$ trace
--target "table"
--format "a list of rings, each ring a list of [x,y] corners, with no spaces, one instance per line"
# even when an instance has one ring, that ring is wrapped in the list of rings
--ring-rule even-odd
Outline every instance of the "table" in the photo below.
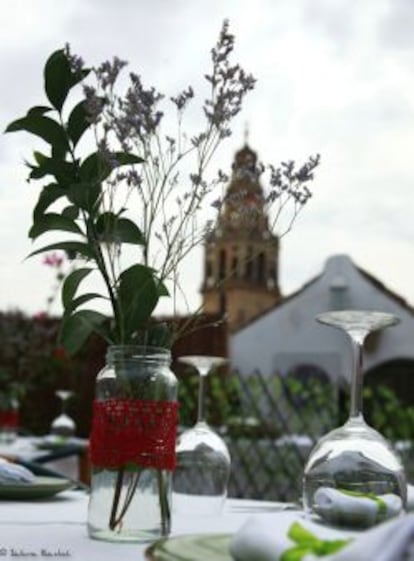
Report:
[[[149,544],[116,544],[89,539],[87,535],[86,524],[88,497],[83,491],[66,491],[52,498],[34,501],[0,501],[0,557],[2,561],[30,559],[41,561],[46,559],[76,561],[141,561],[145,559],[144,553]],[[257,513],[266,513],[270,516],[276,512],[286,509],[286,504],[248,500],[228,499],[222,515],[209,518],[198,518],[173,517],[172,535],[179,535],[191,533],[234,533],[250,515]]]

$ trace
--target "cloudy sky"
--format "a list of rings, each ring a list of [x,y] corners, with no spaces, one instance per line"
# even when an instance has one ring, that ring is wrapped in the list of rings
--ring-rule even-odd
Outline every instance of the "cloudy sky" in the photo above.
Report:
[[[233,134],[219,153],[217,164],[228,171],[235,151],[242,146],[245,124],[249,126],[249,142],[263,161],[276,163],[288,159],[300,160],[319,151],[323,159],[313,186],[314,196],[290,234],[283,239],[280,264],[281,290],[287,295],[322,270],[327,257],[343,252],[414,306],[414,169],[412,152],[414,144],[414,4],[411,0],[167,0],[2,0],[0,67],[2,79],[1,130],[12,120],[23,115],[31,105],[43,103],[42,68],[49,54],[67,42],[91,65],[116,55],[129,61],[131,69],[169,95],[191,83],[200,84],[200,78],[208,69],[208,57],[224,18],[228,18],[236,39],[235,59],[256,76],[257,82],[233,128]],[[0,136],[0,310],[19,308],[33,314],[43,309],[53,283],[53,274],[38,258],[24,259],[33,247],[26,236],[39,186],[26,184],[23,160],[29,157],[33,141],[23,133]],[[201,254],[194,255],[186,286],[191,305],[197,305],[201,275]]]

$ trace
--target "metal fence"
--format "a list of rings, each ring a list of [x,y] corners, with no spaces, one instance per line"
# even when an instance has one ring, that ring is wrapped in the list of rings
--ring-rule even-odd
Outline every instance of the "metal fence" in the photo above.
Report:
[[[232,471],[229,487],[229,496],[271,500],[297,501],[301,494],[303,467],[314,444],[323,434],[338,426],[345,420],[347,412],[347,399],[335,386],[316,378],[298,379],[276,375],[268,377],[256,372],[248,377],[241,376],[236,373],[209,376],[206,399],[209,422],[227,443],[232,459]],[[398,399],[387,389],[378,388],[378,391],[367,390],[367,415],[369,423],[392,439],[401,452],[409,477],[414,473],[414,453],[412,447],[414,407],[402,407]],[[197,388],[197,378],[193,374],[180,378],[181,428],[191,425],[196,416]]]

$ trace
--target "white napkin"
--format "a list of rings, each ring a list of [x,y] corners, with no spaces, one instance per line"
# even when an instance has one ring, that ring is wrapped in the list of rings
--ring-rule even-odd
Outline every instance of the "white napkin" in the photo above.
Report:
[[[404,557],[414,539],[414,514],[407,514],[382,523],[371,529],[358,533],[342,532],[317,525],[305,520],[299,520],[296,514],[296,521],[320,539],[325,540],[350,539],[351,541],[340,550],[333,554],[321,557],[308,552],[302,557],[302,561],[356,561],[403,561]],[[257,517],[248,520],[233,537],[230,546],[230,553],[235,561],[279,561],[282,554],[296,545],[287,536],[289,528],[295,519],[282,519],[282,524],[276,516],[271,525],[269,519],[261,520]]]
[[[35,479],[35,475],[31,471],[25,467],[8,461],[6,459],[0,458],[0,485],[21,484],[28,484],[33,483]]]
[[[314,493],[314,502],[313,507],[315,512],[321,516],[326,521],[334,524],[347,525],[355,527],[368,527],[372,526],[378,522],[394,517],[402,512],[403,507],[401,497],[390,493],[371,498],[367,496],[357,496],[337,489],[326,487],[321,487]]]
[[[288,528],[290,524],[281,526],[277,525],[275,520],[275,526],[263,523],[259,517],[250,517],[233,537],[230,544],[230,553],[235,560],[240,561],[277,561],[285,550],[293,546],[287,535]]]
[[[412,546],[414,538],[414,514],[407,514],[382,523],[377,526],[362,533],[352,542],[334,555],[324,557],[322,561],[401,561],[413,558],[404,556],[408,551],[412,552]]]
[[[322,540],[331,540],[346,539],[357,534],[354,532],[346,532],[316,524],[305,518],[303,514],[291,512],[284,512],[271,515],[258,515],[250,517],[233,537],[230,544],[230,553],[236,561],[278,561],[284,552],[297,545],[288,536],[289,530],[295,522]],[[314,555],[308,555],[302,559],[306,561],[314,559]]]

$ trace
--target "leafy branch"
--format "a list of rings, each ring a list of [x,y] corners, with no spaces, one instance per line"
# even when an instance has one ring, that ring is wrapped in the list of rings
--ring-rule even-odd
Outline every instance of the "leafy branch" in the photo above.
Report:
[[[194,246],[202,241],[202,229],[195,233],[196,215],[202,212],[205,200],[221,181],[220,177],[208,181],[205,177],[207,167],[220,144],[230,134],[229,123],[240,110],[244,96],[254,85],[254,78],[228,61],[235,42],[225,21],[216,45],[212,51],[213,70],[205,77],[211,85],[211,96],[203,104],[204,128],[189,140],[182,130],[183,113],[194,95],[191,85],[169,101],[174,105],[178,126],[178,135],[165,135],[161,129],[164,113],[160,106],[164,96],[152,87],[145,87],[139,75],[130,72],[128,89],[122,94],[118,93],[117,80],[126,63],[116,57],[94,68],[86,68],[82,60],[70,52],[69,47],[54,52],[47,60],[44,71],[44,87],[48,105],[32,107],[24,117],[10,123],[5,132],[25,131],[40,138],[47,146],[46,152],[34,151],[32,162],[28,162],[30,180],[43,180],[44,184],[35,207],[29,235],[32,240],[54,232],[66,233],[67,237],[33,251],[30,255],[59,250],[79,264],[65,279],[62,288],[63,318],[60,336],[62,344],[74,354],[93,330],[111,344],[133,343],[150,330],[150,318],[161,297],[169,295],[166,283],[176,280],[178,267]],[[103,286],[103,292],[87,291],[79,295],[80,285],[96,273]],[[83,157],[78,153],[87,136],[96,144],[96,150]],[[110,306],[112,313],[110,319],[91,305],[99,299]],[[72,102],[75,93],[80,87],[82,98]],[[187,159],[191,160],[184,176],[182,167]]]

